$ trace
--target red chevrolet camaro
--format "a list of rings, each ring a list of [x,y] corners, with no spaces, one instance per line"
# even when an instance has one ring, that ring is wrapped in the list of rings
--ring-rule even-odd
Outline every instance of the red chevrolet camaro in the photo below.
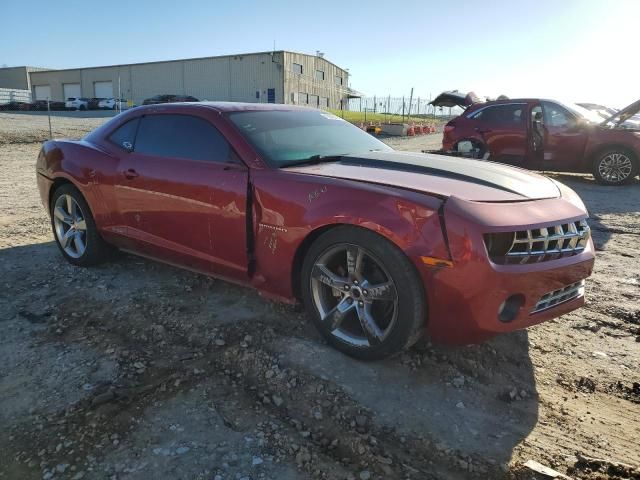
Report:
[[[321,333],[334,347],[361,359],[379,359],[410,346],[426,331],[432,340],[453,344],[476,343],[499,333],[525,328],[576,309],[584,303],[584,281],[592,272],[594,253],[584,204],[571,189],[546,177],[500,164],[426,154],[399,152],[330,113],[295,106],[228,103],[197,103],[140,106],[117,116],[80,140],[53,140],[45,143],[37,161],[37,180],[42,202],[50,214],[54,236],[63,256],[74,265],[90,266],[106,259],[115,248],[257,288],[264,296],[287,302],[301,300]]]

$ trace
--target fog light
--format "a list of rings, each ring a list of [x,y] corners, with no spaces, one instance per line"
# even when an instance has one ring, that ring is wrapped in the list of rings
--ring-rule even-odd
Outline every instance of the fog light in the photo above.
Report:
[[[516,317],[520,309],[524,304],[525,299],[524,295],[520,294],[515,294],[507,298],[500,306],[498,310],[498,319],[502,322],[507,323],[513,321]]]

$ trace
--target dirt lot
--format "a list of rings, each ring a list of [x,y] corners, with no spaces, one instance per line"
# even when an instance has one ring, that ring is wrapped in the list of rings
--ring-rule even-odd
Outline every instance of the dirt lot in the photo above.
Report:
[[[72,267],[58,253],[35,186],[34,162],[41,142],[48,134],[47,117],[0,114],[0,426],[0,479],[90,479],[395,479],[538,478],[521,465],[531,458],[578,479],[640,479],[640,186],[601,188],[585,175],[556,175],[580,193],[591,211],[593,232],[598,251],[595,273],[588,283],[588,306],[544,325],[465,348],[443,348],[423,342],[405,354],[379,363],[360,363],[330,350],[321,340],[300,310],[270,303],[252,291],[128,255],[90,271]],[[54,135],[78,135],[105,121],[99,119],[54,118]],[[440,138],[433,136],[388,141],[399,149],[437,148]]]

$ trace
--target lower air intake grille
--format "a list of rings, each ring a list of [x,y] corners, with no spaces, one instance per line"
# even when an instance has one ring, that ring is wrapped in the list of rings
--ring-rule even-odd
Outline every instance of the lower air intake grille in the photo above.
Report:
[[[568,301],[583,296],[585,288],[585,281],[581,279],[581,281],[568,285],[562,288],[545,294],[540,299],[531,311],[532,314],[540,312]]]

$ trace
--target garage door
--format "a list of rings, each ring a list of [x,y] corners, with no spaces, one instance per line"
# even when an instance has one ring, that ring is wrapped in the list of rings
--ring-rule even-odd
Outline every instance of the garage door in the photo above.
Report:
[[[68,84],[63,84],[64,98],[65,100],[69,98],[78,98],[82,96],[81,93],[80,83],[70,83]]]
[[[34,86],[34,91],[36,100],[43,100],[52,99],[51,96],[51,87],[48,85],[36,85],[38,86]]]
[[[100,98],[113,98],[113,86],[111,81],[101,81],[99,82],[94,82],[95,97]]]

